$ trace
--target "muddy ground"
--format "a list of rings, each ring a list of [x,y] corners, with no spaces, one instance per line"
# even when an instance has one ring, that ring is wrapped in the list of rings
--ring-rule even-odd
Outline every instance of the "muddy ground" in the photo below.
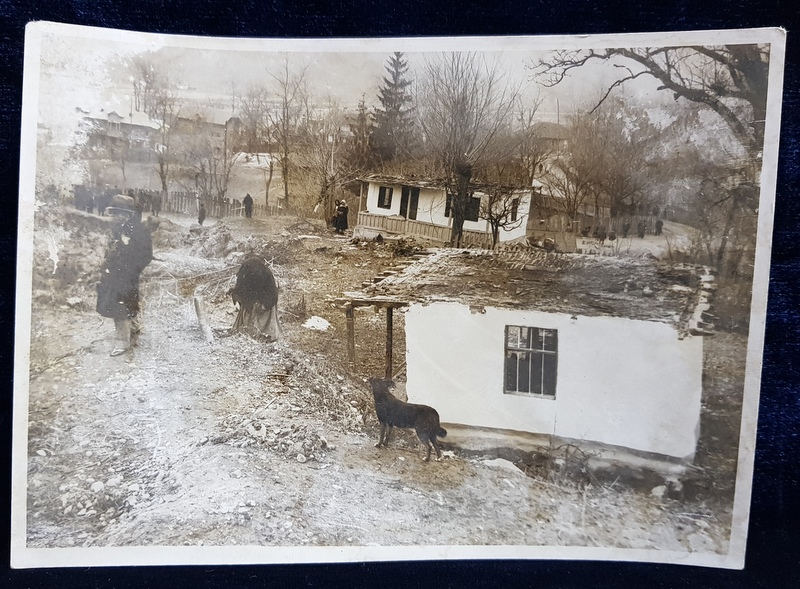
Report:
[[[154,234],[156,260],[147,268],[143,281],[145,330],[132,353],[112,359],[113,322],[94,313],[94,285],[110,227],[108,220],[67,209],[39,211],[35,249],[28,444],[27,547],[201,545],[517,545],[604,546],[712,553],[727,553],[746,339],[725,332],[707,339],[703,431],[692,481],[678,497],[570,471],[532,468],[542,456],[487,451],[477,452],[447,444],[443,462],[423,463],[413,435],[398,433],[389,449],[376,449],[377,427],[365,378],[384,373],[384,314],[362,309],[356,315],[357,364],[347,366],[344,314],[333,301],[343,291],[352,290],[401,260],[392,244],[358,244],[297,218],[213,220],[202,229],[187,218],[164,218]],[[283,336],[274,344],[239,334],[205,342],[191,301],[194,295],[203,300],[211,325],[221,330],[233,324],[235,310],[228,294],[238,265],[247,253],[259,253],[269,259],[282,289],[279,307]],[[395,315],[396,372],[402,381],[403,321],[401,312]],[[305,320],[317,316],[331,323],[327,331],[303,327]]]

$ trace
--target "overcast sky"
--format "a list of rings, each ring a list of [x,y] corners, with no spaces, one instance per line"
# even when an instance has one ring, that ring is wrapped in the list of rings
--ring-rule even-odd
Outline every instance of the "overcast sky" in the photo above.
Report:
[[[240,95],[253,85],[269,85],[271,72],[279,72],[286,53],[254,46],[254,41],[227,40],[122,34],[79,36],[71,29],[46,33],[42,38],[39,95],[39,124],[54,131],[56,142],[66,142],[80,120],[76,107],[93,112],[115,110],[123,114],[129,111],[133,91],[127,64],[136,55],[154,51],[171,66],[194,99],[230,97],[232,88]],[[393,50],[404,50],[410,66],[409,78],[421,77],[426,60],[435,59],[437,51],[447,48],[440,42],[426,44],[427,53],[419,50],[418,40],[367,40],[345,43],[327,40],[328,45],[322,48],[312,44],[311,51],[300,51],[308,46],[302,42],[286,42],[279,48],[288,52],[291,69],[296,72],[305,71],[310,90],[320,104],[329,96],[347,108],[354,108],[363,95],[368,105],[374,105],[387,59]],[[524,41],[504,45],[503,51],[485,51],[487,59],[498,64],[506,81],[513,86],[520,86],[524,99],[531,102],[538,96],[542,101],[539,111],[540,120],[555,121],[559,113],[563,122],[570,111],[596,103],[604,88],[613,81],[619,70],[606,63],[597,62],[579,69],[568,79],[554,88],[544,88],[534,82],[527,68],[546,52],[532,49]],[[656,91],[656,83],[642,77],[635,85],[627,84],[623,92],[655,105],[665,100],[665,93]],[[473,44],[455,38],[454,49],[471,49]]]

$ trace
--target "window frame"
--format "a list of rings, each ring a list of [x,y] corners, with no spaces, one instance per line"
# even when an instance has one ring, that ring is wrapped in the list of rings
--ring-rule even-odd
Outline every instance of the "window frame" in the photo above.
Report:
[[[389,186],[379,186],[377,202],[377,207],[384,209],[391,209],[392,203],[393,191],[393,187]]]
[[[464,212],[464,221],[476,222],[480,220],[480,213],[481,197],[470,196]],[[456,195],[448,193],[446,195],[444,216],[447,218],[452,218],[454,209],[453,205]],[[469,216],[470,213],[475,213],[471,216]]]
[[[557,395],[558,373],[558,329],[519,325],[506,325],[504,331],[504,357],[503,394],[543,399],[555,400]],[[524,389],[520,390],[521,379],[520,368],[523,358],[527,366],[528,376]],[[518,329],[517,345],[510,345],[510,329]],[[510,370],[512,366],[515,372],[514,379],[514,387],[510,388]],[[534,370],[538,377],[539,391],[535,391]],[[554,361],[548,361],[544,359],[553,357]],[[511,364],[512,357],[516,361]]]

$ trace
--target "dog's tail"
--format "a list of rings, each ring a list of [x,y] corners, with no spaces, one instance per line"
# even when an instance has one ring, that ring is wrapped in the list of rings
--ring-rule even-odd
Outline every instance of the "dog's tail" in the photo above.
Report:
[[[444,428],[440,427],[436,435],[439,437],[446,437],[447,433],[447,432]]]

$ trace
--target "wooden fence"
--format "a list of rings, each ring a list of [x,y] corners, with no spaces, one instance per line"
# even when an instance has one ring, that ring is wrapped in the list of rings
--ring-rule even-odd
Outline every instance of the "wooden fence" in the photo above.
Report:
[[[589,236],[593,235],[594,228],[596,227],[605,229],[607,233],[613,231],[618,235],[623,235],[623,226],[626,222],[630,224],[629,231],[629,235],[636,235],[638,224],[642,220],[645,224],[645,232],[648,234],[654,234],[656,230],[656,221],[660,218],[652,215],[637,215],[613,217],[600,217],[596,219],[590,216],[578,216],[577,225],[578,228],[577,233],[581,234],[586,227],[590,228]]]
[[[194,192],[171,191],[161,205],[161,212],[182,214],[192,216],[198,216],[200,200]],[[216,218],[227,217],[245,217],[244,205],[239,200],[229,201],[223,201],[214,200],[205,202],[207,216]],[[266,206],[262,204],[254,203],[253,210],[253,216],[274,216],[285,212],[276,206]],[[152,191],[134,191],[134,193],[144,205],[145,211],[152,210],[151,199],[158,194]]]
[[[357,224],[362,227],[392,235],[404,235],[421,238],[442,245],[450,241],[451,233],[451,227],[393,216],[376,215],[361,211],[358,215]],[[490,249],[492,244],[492,238],[490,234],[478,231],[464,229],[462,235],[462,246]]]

